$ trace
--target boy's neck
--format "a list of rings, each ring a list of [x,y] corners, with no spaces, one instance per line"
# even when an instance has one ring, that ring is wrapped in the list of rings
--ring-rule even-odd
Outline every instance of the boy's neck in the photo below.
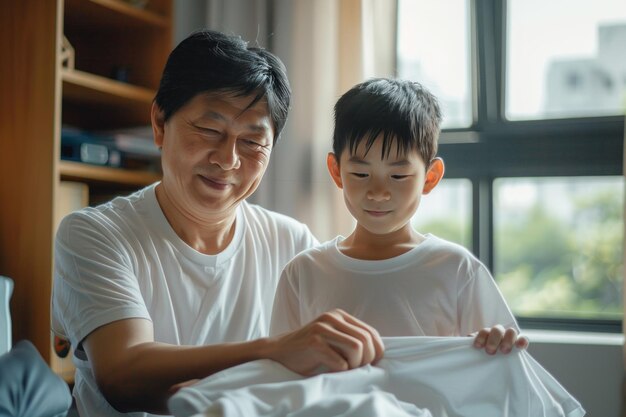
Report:
[[[338,244],[338,248],[343,254],[352,258],[366,260],[380,260],[389,259],[403,254],[411,250],[424,241],[425,237],[416,231],[408,224],[400,230],[385,234],[375,234],[357,224],[356,228],[348,237]]]

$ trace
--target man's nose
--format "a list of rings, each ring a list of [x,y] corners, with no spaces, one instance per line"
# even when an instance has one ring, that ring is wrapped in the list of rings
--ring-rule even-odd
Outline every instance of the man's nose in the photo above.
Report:
[[[229,137],[224,139],[223,139],[211,153],[208,160],[212,163],[219,165],[221,169],[226,170],[238,169],[241,164],[237,148],[237,141],[235,137]]]

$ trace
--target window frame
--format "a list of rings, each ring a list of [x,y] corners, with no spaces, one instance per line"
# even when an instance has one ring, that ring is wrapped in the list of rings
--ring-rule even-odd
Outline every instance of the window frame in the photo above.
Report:
[[[493,240],[493,182],[496,178],[507,177],[592,176],[623,175],[624,116],[610,116],[533,120],[509,120],[505,118],[506,54],[506,0],[470,0],[471,60],[473,124],[466,128],[444,129],[440,136],[439,152],[446,164],[446,178],[468,178],[472,184],[472,251],[495,274],[493,262],[494,245]],[[623,320],[570,319],[537,319],[517,316],[519,323],[523,328],[611,332],[621,332]]]

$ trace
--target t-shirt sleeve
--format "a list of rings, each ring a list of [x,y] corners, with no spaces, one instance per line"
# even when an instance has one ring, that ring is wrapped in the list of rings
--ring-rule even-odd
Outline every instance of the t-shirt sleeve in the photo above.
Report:
[[[302,231],[301,232],[299,241],[300,241],[299,247],[297,249],[297,253],[298,253],[313,247],[319,245],[319,241],[317,239],[310,230],[307,225],[301,224]]]
[[[61,223],[57,232],[55,243],[55,263],[52,302],[52,331],[67,338],[76,346],[91,332],[101,326],[119,320],[129,318],[150,318],[141,293],[132,265],[132,257],[124,246],[123,231],[101,219],[93,218],[83,213],[74,213],[65,218]]]
[[[486,327],[492,327],[498,324],[502,325],[506,328],[513,327],[519,332],[519,327],[512,313],[489,271],[483,264],[477,262],[469,272],[467,280],[459,290],[458,303],[458,318],[460,335],[465,336],[477,331]]]
[[[300,310],[300,303],[297,284],[297,276],[293,274],[294,266],[292,261],[286,266],[281,275],[274,300],[270,325],[270,336],[276,335],[297,329],[301,327]]]

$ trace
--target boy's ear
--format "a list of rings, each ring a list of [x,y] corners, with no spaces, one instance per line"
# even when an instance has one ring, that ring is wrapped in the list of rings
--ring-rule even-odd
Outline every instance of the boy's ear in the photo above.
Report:
[[[425,195],[426,194],[433,190],[443,177],[445,169],[444,162],[440,157],[435,157],[431,162],[427,170],[426,174],[426,178],[422,193]]]
[[[327,156],[327,167],[331,177],[337,186],[338,188],[342,189],[343,187],[340,171],[339,163],[337,159],[335,153],[329,152]]]
[[[165,124],[163,111],[159,107],[154,101],[151,108],[151,121],[153,133],[154,141],[155,145],[160,149],[161,149],[163,145],[164,133],[164,124]]]

